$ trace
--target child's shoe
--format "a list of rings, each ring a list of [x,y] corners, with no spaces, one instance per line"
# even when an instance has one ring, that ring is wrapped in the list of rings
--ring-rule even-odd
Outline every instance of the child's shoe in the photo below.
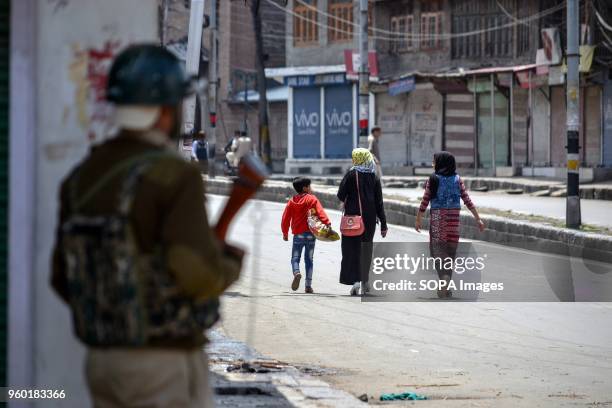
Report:
[[[294,274],[294,277],[291,285],[291,289],[294,291],[296,291],[299,287],[300,282],[301,278],[301,274],[302,273],[298,272]]]

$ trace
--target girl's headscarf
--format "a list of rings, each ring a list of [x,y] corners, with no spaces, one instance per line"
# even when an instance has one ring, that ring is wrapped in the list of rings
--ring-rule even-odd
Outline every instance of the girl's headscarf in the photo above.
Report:
[[[454,156],[450,153],[446,151],[441,151],[434,154],[434,172],[429,178],[429,186],[432,197],[436,196],[439,183],[438,176],[447,177],[456,175],[456,164]]]
[[[375,166],[372,154],[368,149],[362,148],[357,148],[352,151],[352,157],[353,165],[350,170],[354,170],[367,173],[375,173]]]

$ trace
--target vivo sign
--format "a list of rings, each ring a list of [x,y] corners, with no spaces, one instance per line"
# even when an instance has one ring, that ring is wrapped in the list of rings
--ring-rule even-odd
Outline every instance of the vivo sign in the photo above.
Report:
[[[332,127],[342,127],[349,128],[352,124],[352,115],[350,111],[338,112],[334,108],[332,112],[327,114],[326,115],[327,126]]]
[[[320,122],[319,118],[319,114],[314,112],[308,113],[303,109],[300,114],[295,114],[295,124],[299,127],[318,127]]]

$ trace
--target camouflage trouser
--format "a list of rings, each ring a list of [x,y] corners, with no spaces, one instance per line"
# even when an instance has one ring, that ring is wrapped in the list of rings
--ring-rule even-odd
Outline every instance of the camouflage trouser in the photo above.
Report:
[[[209,383],[208,360],[204,351],[200,349],[189,351],[166,349],[114,349],[89,349],[86,359],[86,376],[94,408],[137,407],[161,408],[165,407],[188,408],[213,408],[212,395]]]

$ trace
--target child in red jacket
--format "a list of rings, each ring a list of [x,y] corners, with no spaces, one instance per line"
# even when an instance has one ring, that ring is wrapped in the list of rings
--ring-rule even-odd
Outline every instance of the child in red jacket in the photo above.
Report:
[[[311,184],[311,180],[303,177],[298,177],[293,180],[293,185],[297,193],[286,205],[282,218],[281,227],[284,241],[288,241],[288,233],[290,225],[293,236],[293,241],[291,262],[293,274],[293,280],[291,286],[292,290],[296,291],[299,287],[300,281],[302,276],[300,272],[299,265],[302,251],[304,248],[304,256],[306,272],[305,293],[314,293],[312,288],[313,258],[316,239],[314,235],[310,232],[307,222],[308,213],[311,209],[315,209],[317,217],[326,225],[332,225],[319,201],[312,193]]]

